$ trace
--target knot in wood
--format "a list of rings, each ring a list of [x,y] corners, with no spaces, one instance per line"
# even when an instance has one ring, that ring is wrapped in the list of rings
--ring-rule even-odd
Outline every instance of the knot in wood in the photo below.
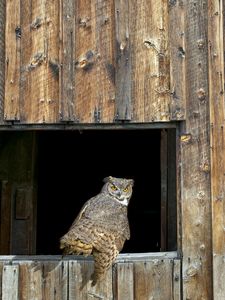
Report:
[[[204,89],[202,88],[200,88],[197,92],[198,99],[203,102],[206,98],[206,93]]]
[[[204,251],[206,247],[205,246],[204,244],[201,244],[199,248],[200,248],[201,251]]]
[[[18,25],[15,29],[16,38],[19,38],[20,40],[22,33],[20,25],[19,27]]]
[[[193,277],[196,276],[199,270],[199,266],[195,265],[191,265],[186,271],[186,275],[189,277]]]
[[[198,41],[197,39],[197,45],[199,49],[203,49],[205,44],[205,41],[203,39],[199,39]]]

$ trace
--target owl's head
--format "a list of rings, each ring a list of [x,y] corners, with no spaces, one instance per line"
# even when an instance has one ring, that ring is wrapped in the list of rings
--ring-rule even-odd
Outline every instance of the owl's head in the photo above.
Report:
[[[104,178],[105,185],[103,186],[102,191],[106,192],[116,200],[122,204],[127,206],[131,197],[132,193],[132,189],[134,182],[134,180],[132,179],[116,178],[111,176]]]

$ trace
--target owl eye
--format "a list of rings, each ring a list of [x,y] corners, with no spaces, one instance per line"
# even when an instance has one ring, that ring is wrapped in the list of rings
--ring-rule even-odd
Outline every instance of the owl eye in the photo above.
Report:
[[[114,191],[116,191],[118,189],[115,185],[111,185],[111,189]]]
[[[130,188],[127,187],[123,189],[124,192],[128,192],[128,189]]]

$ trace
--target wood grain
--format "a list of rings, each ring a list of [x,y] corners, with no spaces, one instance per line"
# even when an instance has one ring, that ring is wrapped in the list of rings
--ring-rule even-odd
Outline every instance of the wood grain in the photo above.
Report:
[[[28,261],[19,262],[20,272],[19,287],[20,285],[19,294],[19,299],[23,299],[30,300],[28,299],[39,300],[48,300],[52,299],[61,300],[67,300],[67,290],[68,286],[67,281],[67,262],[61,262],[56,260],[51,262],[46,262],[40,261],[36,262]]]
[[[78,121],[84,123],[88,123],[92,122],[96,123],[105,122],[111,122],[114,117],[114,104],[115,100],[113,62],[113,26],[114,22],[113,13],[113,2],[102,0],[95,2],[77,0],[75,7],[76,14],[75,67],[75,113]]]
[[[116,44],[115,59],[116,63],[115,72],[115,78],[116,100],[116,108],[115,106],[116,113],[115,120],[131,120],[132,118],[131,88],[131,60],[130,37],[130,23],[132,22],[129,18],[129,1],[117,0],[115,2],[115,16],[116,38]]]
[[[75,121],[74,101],[75,93],[74,71],[75,49],[75,1],[73,0],[64,1],[62,0],[60,4],[60,34],[61,32],[60,41],[60,68],[59,72],[60,76],[60,87],[59,118],[60,121]]]
[[[168,19],[169,35],[168,37],[169,41],[170,65],[170,93],[171,101],[170,105],[171,117],[172,120],[184,120],[186,115],[186,92],[185,63],[185,24],[184,19],[185,11],[184,7],[183,0],[179,0],[177,1],[170,1],[169,12],[169,21]]]
[[[173,288],[172,286],[173,294],[173,300],[180,300],[182,299],[181,290],[181,279],[182,281],[181,274],[181,261],[177,259],[176,258],[173,262]]]
[[[0,38],[0,123],[1,125],[4,121],[3,122],[4,116],[4,108],[5,80],[5,35],[6,11],[6,1],[4,0],[2,1],[0,1],[0,33],[1,31]]]
[[[148,0],[137,1],[130,2],[130,18],[132,21],[131,31],[132,57],[132,95],[134,106],[134,121],[145,122],[168,121],[170,120],[169,104],[170,102],[169,64],[168,43],[168,12],[167,1],[163,0],[158,1]]]
[[[110,269],[107,273],[106,277],[103,281],[96,284],[96,286],[92,287],[90,279],[93,272],[93,261],[70,261],[69,264],[69,299],[90,299],[94,298],[101,299],[106,299],[113,300],[112,291],[112,272]]]
[[[44,0],[32,1],[26,0],[22,2],[21,11],[21,28],[22,32],[21,41],[21,95],[20,106],[21,118],[24,123],[52,123],[57,122],[58,118],[59,86],[59,47],[58,43],[59,37],[59,6],[57,1],[45,2]]]
[[[19,300],[18,291],[19,285],[18,287],[19,271],[19,266],[17,265],[6,265],[3,267],[2,282],[2,300]]]
[[[101,0],[94,3],[86,0],[64,1],[25,0],[21,2],[17,0],[18,9],[14,10],[13,2],[7,1],[6,19],[8,23],[6,33],[6,49],[5,112],[5,119],[9,121],[19,120],[24,124],[54,124],[62,122],[79,123],[112,123],[116,121],[149,122],[161,122],[173,120],[183,120],[185,116],[184,60],[185,55],[183,30],[184,24],[184,11],[182,1],[177,1],[170,6],[166,0],[160,0],[159,2],[143,0],[139,2],[132,1],[124,2],[120,0],[114,1]]]
[[[112,286],[112,270],[109,270],[104,280],[93,287],[91,286],[90,277],[93,271],[93,260],[89,258],[81,258],[78,260],[62,259],[58,256],[38,257],[18,256],[1,258],[0,269],[0,282],[2,280],[2,295],[4,300],[15,300],[19,299],[28,300],[48,300],[52,299],[61,300],[72,300],[76,299],[83,300],[88,300],[93,298],[110,300],[115,299],[123,300],[158,299],[172,299],[179,300],[180,278],[180,260],[168,258],[162,259],[151,259],[147,261],[138,261],[120,262],[116,263],[116,275],[114,278],[116,288],[113,293]]]
[[[21,16],[20,5],[20,0],[14,1],[6,1],[6,30],[5,37],[6,35],[5,46],[5,55],[6,59],[5,72],[5,90],[4,113],[4,119],[7,121],[20,119],[20,107],[19,109],[20,101],[20,75],[21,53],[21,27],[20,20]]]
[[[212,299],[212,293],[211,236],[211,226],[210,222],[211,214],[210,191],[210,160],[209,121],[207,59],[207,33],[205,29],[207,26],[207,6],[205,1],[191,1],[184,2],[186,31],[185,32],[186,56],[186,102],[187,108],[186,121],[181,128],[180,145],[181,143],[181,153],[180,162],[182,162],[181,169],[181,188],[182,237],[183,269],[183,295],[184,299]]]
[[[172,277],[173,261],[167,260],[158,260],[156,259],[148,262],[141,261],[143,262],[136,262],[134,266],[135,276],[134,275],[135,282],[134,293],[135,293],[134,300],[159,299],[172,299]]]
[[[134,300],[134,278],[133,267],[133,263],[117,263],[116,266],[116,294],[113,296],[117,299],[124,300],[130,299],[128,300]]]
[[[224,284],[225,276],[225,263],[224,259],[225,245],[225,236],[224,232],[225,224],[225,207],[224,203],[225,197],[225,182],[224,178],[225,170],[225,145],[224,143],[225,139],[224,118],[225,120],[224,91],[224,9],[225,5],[224,2],[213,0],[209,0],[208,19],[209,49],[209,68],[209,93],[210,115],[210,119],[211,167],[211,190],[212,212],[212,239],[213,279],[213,299],[217,300],[225,298],[225,288]]]

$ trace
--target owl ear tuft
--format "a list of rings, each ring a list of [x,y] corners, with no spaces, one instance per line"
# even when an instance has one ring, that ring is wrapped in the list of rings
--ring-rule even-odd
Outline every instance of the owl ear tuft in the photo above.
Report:
[[[104,183],[109,182],[112,180],[112,176],[107,176],[109,177],[105,177],[103,180]]]
[[[129,183],[133,186],[134,184],[134,180],[133,179],[129,179]]]

